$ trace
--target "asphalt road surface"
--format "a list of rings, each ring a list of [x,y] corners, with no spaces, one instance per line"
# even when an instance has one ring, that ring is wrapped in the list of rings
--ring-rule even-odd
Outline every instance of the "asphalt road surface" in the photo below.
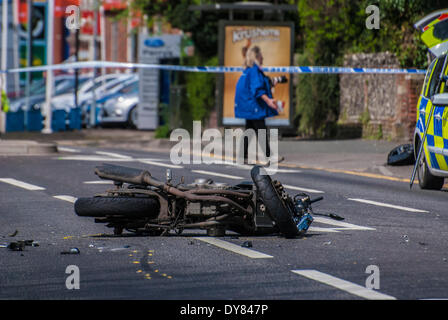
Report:
[[[315,212],[328,213],[333,212],[344,217],[344,222],[317,216],[306,236],[302,238],[286,239],[280,236],[244,237],[229,232],[224,237],[210,238],[201,230],[184,231],[181,235],[172,234],[162,237],[146,237],[125,233],[121,237],[113,236],[113,231],[102,224],[95,224],[92,218],[80,218],[74,213],[73,202],[78,197],[91,196],[112,187],[94,174],[94,166],[105,162],[146,169],[163,181],[167,167],[172,169],[175,181],[184,175],[186,183],[202,176],[231,184],[250,179],[249,168],[226,165],[172,165],[167,154],[117,150],[83,148],[66,148],[57,155],[0,158],[0,299],[256,299],[448,299],[448,216],[446,191],[422,191],[416,186],[411,192],[407,183],[317,170],[284,168],[273,177],[288,186],[289,193],[307,192],[313,197],[323,195],[324,200],[314,205]],[[11,251],[4,246],[16,240],[34,240],[40,246],[26,246],[24,251]],[[69,266],[76,266],[79,271],[79,289],[67,289],[66,281],[72,274]],[[60,254],[71,248],[79,248],[80,254]],[[252,241],[251,249],[240,246],[246,241]],[[367,283],[376,284],[380,288],[366,289]]]

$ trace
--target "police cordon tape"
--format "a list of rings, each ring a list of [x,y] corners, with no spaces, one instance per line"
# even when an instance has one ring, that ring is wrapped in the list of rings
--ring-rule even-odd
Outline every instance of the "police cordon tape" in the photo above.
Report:
[[[86,61],[84,62],[79,62],[59,64],[1,70],[0,73],[40,72],[44,71],[55,70],[87,69],[94,68],[114,68],[137,69],[156,69],[174,71],[196,72],[217,73],[242,72],[245,68],[241,67],[209,66],[189,66],[169,65],[153,64],[131,63],[100,61]],[[306,74],[310,73],[319,74],[404,74],[423,74],[427,71],[421,69],[379,68],[362,68],[340,67],[310,66],[280,66],[276,67],[269,66],[262,68],[264,72],[291,73],[301,73]]]

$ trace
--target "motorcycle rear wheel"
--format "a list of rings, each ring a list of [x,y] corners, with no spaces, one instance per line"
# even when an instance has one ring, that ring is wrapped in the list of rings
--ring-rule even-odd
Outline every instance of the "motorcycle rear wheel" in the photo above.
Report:
[[[121,216],[127,218],[155,218],[158,216],[160,207],[158,201],[152,198],[134,197],[91,197],[89,198],[81,198],[77,199],[74,205],[75,212],[78,216],[89,217]]]
[[[293,219],[292,213],[288,209],[275,188],[269,175],[260,173],[261,168],[260,166],[255,166],[251,171],[251,177],[257,188],[258,193],[267,209],[267,212],[282,234],[287,238],[293,238],[298,235],[298,230],[296,224]]]

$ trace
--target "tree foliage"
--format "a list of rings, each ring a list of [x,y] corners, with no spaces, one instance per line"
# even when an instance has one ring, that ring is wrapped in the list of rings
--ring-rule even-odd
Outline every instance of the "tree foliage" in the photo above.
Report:
[[[340,66],[343,62],[344,55],[350,53],[372,53],[389,51],[396,55],[402,67],[409,67],[426,68],[428,63],[426,47],[419,38],[420,34],[413,26],[416,21],[433,11],[446,7],[446,0],[317,0],[299,0],[298,4],[300,20],[300,29],[303,38],[298,49],[302,56],[301,60],[303,64],[313,65]],[[338,79],[330,75],[300,75],[296,109],[299,119],[299,132],[317,137],[324,137],[334,131],[328,129],[334,127],[338,117],[339,107],[339,90]],[[367,15],[366,8],[370,5],[377,5],[380,10],[380,29],[367,29],[366,24]]]

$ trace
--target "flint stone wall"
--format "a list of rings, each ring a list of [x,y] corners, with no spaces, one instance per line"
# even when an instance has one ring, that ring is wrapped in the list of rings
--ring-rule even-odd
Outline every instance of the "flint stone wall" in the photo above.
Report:
[[[417,104],[422,84],[424,79],[424,75],[407,74],[399,75],[364,74],[340,74],[340,112],[339,121],[343,124],[362,124],[364,137],[381,137],[385,139],[400,140],[412,140],[416,119]],[[344,67],[385,68],[401,68],[397,59],[392,53],[385,52],[370,54],[353,54],[344,56]]]

